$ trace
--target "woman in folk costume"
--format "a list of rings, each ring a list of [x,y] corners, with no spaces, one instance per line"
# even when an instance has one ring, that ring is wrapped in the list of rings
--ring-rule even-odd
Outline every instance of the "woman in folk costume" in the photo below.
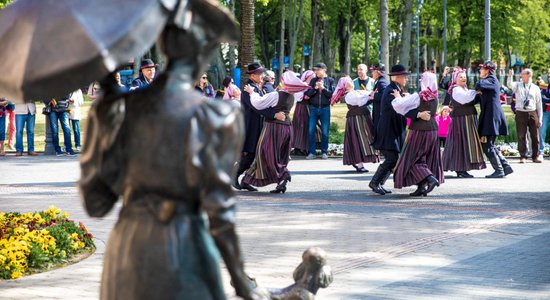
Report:
[[[295,107],[292,121],[293,135],[291,147],[303,153],[307,154],[308,148],[308,138],[309,116],[309,102],[308,97],[304,95],[304,92],[294,93],[294,97],[296,101],[296,107]],[[306,70],[301,76],[301,81],[310,84],[311,79],[315,77],[315,73],[310,70]],[[318,127],[318,133],[316,139],[318,143],[320,140],[320,130]]]
[[[270,107],[274,108],[276,112],[284,112],[286,117],[284,121],[274,120],[265,120],[264,126],[257,145],[255,160],[250,168],[245,172],[245,176],[243,182],[255,186],[265,186],[273,183],[277,183],[277,188],[270,193],[285,193],[287,181],[291,181],[291,177],[287,167],[289,161],[290,151],[290,144],[293,134],[289,114],[294,102],[293,94],[305,91],[309,88],[308,84],[303,82],[296,76],[294,72],[288,71],[282,74],[282,86],[280,91],[275,91],[262,96],[255,92],[251,86],[247,85],[244,89],[250,96],[252,106],[259,110]]]
[[[451,96],[451,100],[450,105],[452,109],[451,114],[452,121],[449,127],[449,131],[443,155],[443,167],[445,171],[455,171],[458,178],[469,178],[474,177],[466,171],[473,170],[483,169],[487,167],[484,161],[483,152],[477,128],[478,121],[476,109],[474,105],[474,100],[476,96],[476,91],[467,89],[467,79],[465,70],[456,68],[452,75],[452,82],[448,92]]]
[[[428,71],[422,74],[421,81],[421,92],[401,97],[397,91],[394,91],[395,100],[391,103],[397,113],[409,117],[411,121],[408,134],[405,140],[403,150],[396,166],[394,173],[394,184],[395,188],[400,188],[413,185],[419,186],[416,191],[410,194],[412,196],[425,196],[429,193],[437,186],[444,181],[444,177],[438,140],[438,128],[434,117],[438,106],[437,81],[435,74]]]
[[[348,75],[340,79],[331,99],[331,105],[337,104],[343,97],[348,108],[345,131],[343,165],[351,165],[355,168],[357,172],[369,172],[362,163],[371,162],[375,163],[380,161],[379,157],[375,150],[371,145],[373,141],[373,125],[370,113],[367,105],[371,91],[363,90],[354,90],[354,83]]]

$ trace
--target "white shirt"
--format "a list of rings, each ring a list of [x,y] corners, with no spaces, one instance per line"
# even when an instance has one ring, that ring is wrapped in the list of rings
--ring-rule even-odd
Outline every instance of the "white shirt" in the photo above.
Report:
[[[539,122],[542,122],[542,100],[540,88],[535,84],[531,82],[527,84],[520,82],[512,82],[511,75],[507,81],[507,86],[515,93],[516,99],[516,111],[528,112],[532,111],[536,111],[539,118]],[[527,104],[524,108],[524,103],[527,99]]]
[[[345,103],[354,106],[359,106],[359,107],[363,106],[368,102],[369,98],[369,96],[372,91],[366,90],[353,90],[348,92],[345,96]]]
[[[81,111],[80,107],[84,102],[83,95],[80,89],[78,89],[70,94],[70,100],[71,98],[74,102],[69,104],[69,119],[74,120],[80,120],[81,118]]]
[[[404,115],[411,110],[418,107],[420,104],[420,98],[417,92],[413,94],[407,95],[400,98],[395,98],[391,103],[395,111],[399,114]]]
[[[474,90],[470,90],[466,88],[458,86],[457,86],[453,88],[452,93],[452,98],[456,101],[461,104],[465,104],[470,102],[474,100],[476,96],[476,91]]]
[[[302,101],[304,96],[304,92],[299,92],[294,94],[294,98],[296,102],[300,102]]]
[[[250,99],[251,103],[256,109],[261,110],[269,107],[273,107],[277,105],[278,101],[278,91],[274,91],[261,96],[255,92],[250,95]]]

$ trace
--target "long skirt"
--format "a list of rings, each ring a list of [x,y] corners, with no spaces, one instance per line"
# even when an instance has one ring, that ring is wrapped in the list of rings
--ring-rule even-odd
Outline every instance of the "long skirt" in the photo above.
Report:
[[[165,224],[160,222],[156,216],[152,213],[154,205],[143,202],[139,204],[129,204],[121,210],[119,219],[111,233],[105,253],[100,296],[101,300],[121,299],[225,299],[219,265],[220,256],[214,241],[210,235],[207,221],[205,216],[199,213],[184,212],[179,209],[169,223]]]
[[[437,130],[427,131],[423,131],[409,130],[404,143],[403,149],[396,166],[394,173],[394,184],[395,188],[400,188],[420,184],[427,176],[432,175],[442,184],[444,181],[441,153],[438,141],[438,134]]]
[[[309,109],[309,105],[301,102],[297,102],[294,112],[292,121],[293,135],[291,144],[291,148],[302,150],[307,152],[309,148],[308,137],[309,117],[310,113]],[[321,138],[320,124],[318,124],[317,129],[316,141],[319,143]]]
[[[286,179],[290,179],[290,174],[287,168],[289,162],[290,148],[290,142],[292,138],[292,127],[289,125],[271,122],[265,122],[264,126],[257,145],[256,155],[251,167],[245,172],[245,176],[243,182],[259,187],[268,185],[274,183],[278,183]]]
[[[446,142],[443,154],[443,167],[445,171],[464,171],[484,169],[487,167],[484,160],[482,147],[477,129],[477,115],[469,115],[465,116],[454,116],[449,127],[449,133]]]
[[[357,115],[355,116],[347,117],[345,131],[344,142],[343,165],[355,165],[355,164],[371,162],[375,163],[380,161],[379,155],[371,145],[373,141],[373,126],[372,121],[369,115]]]

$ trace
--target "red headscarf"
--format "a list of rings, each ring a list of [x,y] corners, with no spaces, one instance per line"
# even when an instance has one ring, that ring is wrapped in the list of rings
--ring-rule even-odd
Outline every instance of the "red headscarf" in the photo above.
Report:
[[[457,81],[458,77],[461,73],[465,73],[465,70],[459,67],[456,67],[453,72],[451,78],[451,83],[449,87],[447,92],[450,94],[452,94],[452,90],[457,86]]]
[[[338,102],[344,97],[347,92],[346,87],[346,83],[352,80],[349,76],[344,76],[339,80],[336,88],[331,98],[331,103],[329,104],[333,105]]]

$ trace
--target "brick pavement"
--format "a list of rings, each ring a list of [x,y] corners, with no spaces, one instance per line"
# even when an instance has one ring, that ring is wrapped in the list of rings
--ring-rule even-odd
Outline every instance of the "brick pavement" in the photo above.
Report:
[[[280,287],[290,284],[292,271],[298,265],[302,251],[311,246],[320,246],[329,253],[329,262],[335,273],[334,283],[328,288],[319,291],[317,299],[440,299],[444,298],[507,299],[550,299],[550,272],[547,264],[550,260],[550,193],[548,168],[550,163],[520,165],[513,162],[516,172],[508,178],[500,180],[483,179],[488,170],[472,172],[479,177],[472,179],[450,179],[427,197],[413,199],[406,196],[413,188],[394,191],[393,195],[379,196],[367,191],[366,186],[373,173],[359,174],[340,164],[342,160],[312,161],[293,159],[290,165],[293,179],[286,194],[276,196],[265,192],[272,187],[262,188],[260,193],[239,192],[238,227],[248,272],[256,276],[260,284],[269,287]],[[74,265],[12,281],[0,281],[0,299],[97,299],[103,251],[109,232],[117,218],[118,207],[104,219],[88,218],[80,205],[74,183],[79,177],[77,158],[62,157],[0,158],[0,211],[28,211],[42,209],[54,204],[70,213],[72,218],[84,222],[95,235],[98,249],[94,255]],[[233,295],[224,272],[224,281],[229,295]],[[375,165],[367,164],[368,169],[375,170]]]

